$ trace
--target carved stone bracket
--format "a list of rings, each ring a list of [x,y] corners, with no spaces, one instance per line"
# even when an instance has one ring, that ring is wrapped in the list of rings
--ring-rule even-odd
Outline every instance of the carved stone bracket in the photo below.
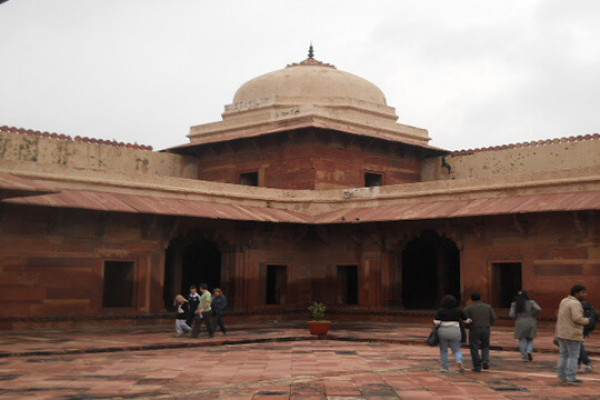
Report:
[[[530,227],[529,221],[525,215],[519,214],[513,214],[512,218],[514,225],[517,230],[522,236],[526,236],[529,233]]]
[[[573,214],[573,219],[574,225],[576,229],[583,238],[587,237],[590,235],[592,216],[589,212],[583,211],[574,211]]]

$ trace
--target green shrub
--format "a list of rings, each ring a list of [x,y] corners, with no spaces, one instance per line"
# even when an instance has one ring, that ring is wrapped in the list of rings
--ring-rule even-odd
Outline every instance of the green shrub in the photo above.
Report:
[[[313,302],[313,304],[312,305],[308,307],[308,309],[311,313],[313,320],[320,321],[320,320],[324,320],[325,315],[326,307],[323,303],[317,302]]]

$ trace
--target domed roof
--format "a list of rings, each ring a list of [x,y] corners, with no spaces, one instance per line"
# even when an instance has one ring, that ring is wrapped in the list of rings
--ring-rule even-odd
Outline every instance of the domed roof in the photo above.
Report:
[[[276,97],[290,100],[297,99],[299,104],[330,102],[334,99],[348,99],[362,101],[374,104],[386,106],[386,100],[382,91],[374,84],[353,74],[339,70],[332,65],[321,62],[310,57],[302,62],[289,65],[284,69],[262,75],[247,82],[240,87],[234,97],[234,104],[249,102],[259,99]]]
[[[371,82],[350,73],[338,70],[334,66],[314,59],[311,45],[308,58],[302,62],[289,65],[284,69],[268,73],[251,80],[242,85],[235,94],[233,103],[225,105],[221,121],[193,126],[188,136],[193,145],[220,142],[273,134],[277,132],[296,131],[311,128],[335,131],[427,147],[427,143],[430,139],[426,130],[407,125],[397,123],[398,118],[394,108],[387,105],[383,92]]]

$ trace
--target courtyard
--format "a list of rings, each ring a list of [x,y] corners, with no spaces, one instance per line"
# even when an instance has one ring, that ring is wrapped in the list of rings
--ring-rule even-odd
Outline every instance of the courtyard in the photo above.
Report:
[[[429,324],[380,322],[372,323],[336,322],[329,336],[321,340],[309,335],[302,322],[268,322],[231,324],[227,337],[217,333],[213,340],[203,336],[197,339],[175,337],[170,326],[164,323],[142,327],[75,330],[8,331],[0,333],[0,399],[184,399],[277,400],[466,399],[537,399],[600,398],[600,377],[597,373],[581,374],[582,386],[559,386],[554,373],[558,350],[552,343],[553,324],[541,324],[534,361],[530,363],[522,363],[510,327],[496,327],[493,332],[491,369],[480,373],[470,371],[468,349],[464,348],[466,372],[440,372],[438,349],[424,345]],[[593,335],[586,343],[596,359],[600,343]]]

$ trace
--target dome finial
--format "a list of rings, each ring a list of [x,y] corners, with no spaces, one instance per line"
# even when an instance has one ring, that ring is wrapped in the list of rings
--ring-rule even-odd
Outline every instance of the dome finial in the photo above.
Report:
[[[311,42],[309,47],[308,58],[310,59],[314,59],[314,52],[312,42]]]

